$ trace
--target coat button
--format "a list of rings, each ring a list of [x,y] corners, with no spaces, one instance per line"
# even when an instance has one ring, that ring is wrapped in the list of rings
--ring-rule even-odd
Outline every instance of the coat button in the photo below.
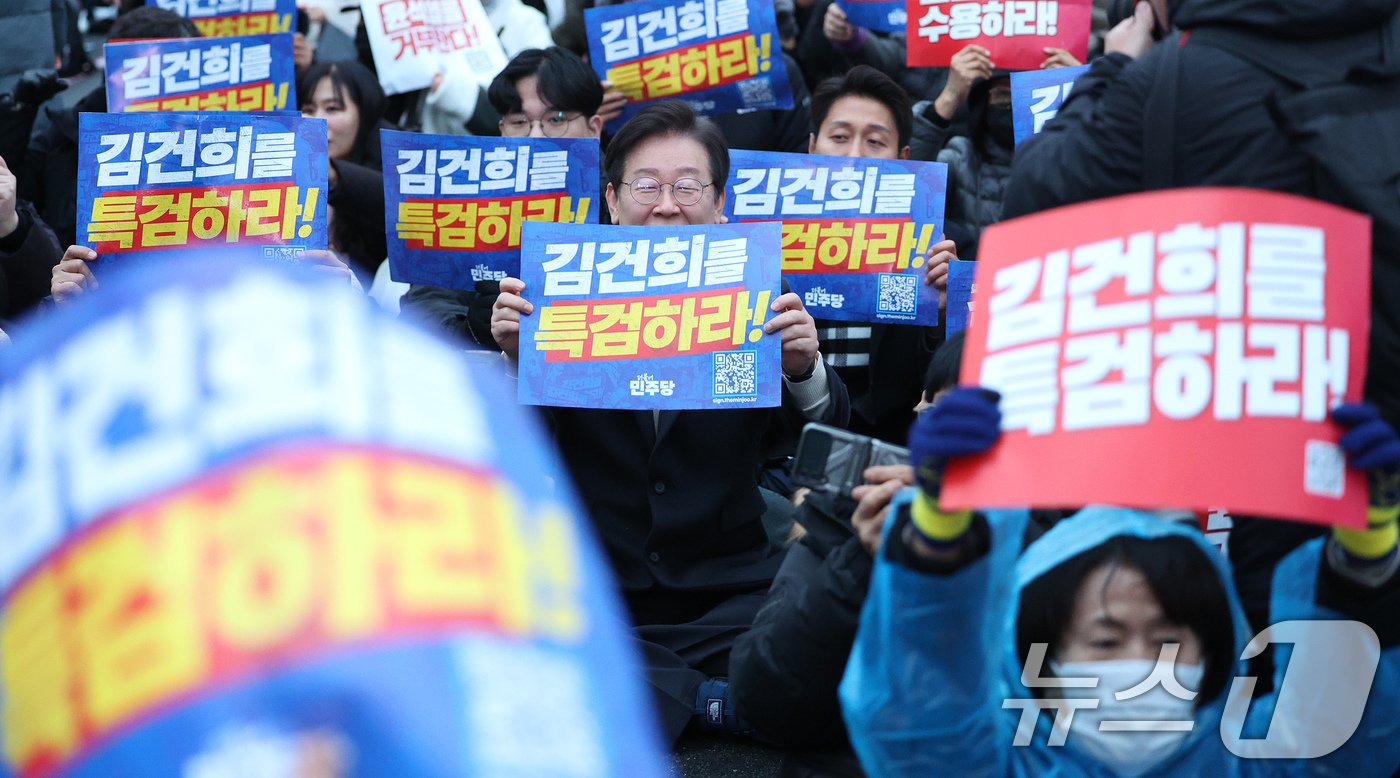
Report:
[[[653,489],[656,494],[664,494],[667,488],[665,482],[661,481],[656,481],[653,486]]]
[[[651,562],[656,563],[660,561],[660,557],[659,553],[652,552],[648,555]]]

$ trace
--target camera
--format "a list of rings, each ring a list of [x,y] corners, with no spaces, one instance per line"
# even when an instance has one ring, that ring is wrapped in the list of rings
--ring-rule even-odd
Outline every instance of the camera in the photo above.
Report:
[[[907,464],[909,460],[909,450],[877,439],[818,423],[808,423],[801,434],[793,467],[793,476],[796,483],[814,490],[848,498],[852,489],[864,483],[863,473],[868,467],[880,465]]]

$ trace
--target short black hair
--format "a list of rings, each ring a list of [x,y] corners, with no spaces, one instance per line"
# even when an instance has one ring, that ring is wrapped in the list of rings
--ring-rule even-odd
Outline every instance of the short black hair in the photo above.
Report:
[[[714,197],[718,198],[725,188],[730,166],[728,147],[723,135],[713,122],[696,114],[689,104],[676,100],[667,100],[648,105],[626,123],[613,137],[607,147],[604,158],[604,166],[610,183],[616,188],[622,185],[628,156],[638,145],[652,138],[672,135],[692,138],[705,148],[709,161]]]
[[[522,111],[522,102],[515,83],[528,76],[537,76],[537,89],[541,98],[557,111],[579,112],[586,116],[595,116],[604,98],[604,91],[597,77],[584,61],[572,52],[556,46],[543,49],[527,49],[517,54],[493,80],[489,86],[487,96],[491,105],[500,115]]]
[[[302,105],[308,105],[322,79],[329,78],[337,96],[354,104],[359,112],[359,125],[348,161],[376,168],[381,167],[381,153],[379,137],[379,123],[385,110],[387,99],[376,77],[369,69],[357,62],[346,60],[342,61],[313,63],[299,80],[297,96]]]
[[[180,38],[196,38],[203,37],[196,25],[191,21],[171,11],[155,6],[140,6],[121,14],[113,24],[109,32],[108,41]]]
[[[965,329],[947,338],[935,351],[930,361],[924,380],[923,397],[925,401],[931,402],[934,395],[940,391],[955,386],[958,381],[965,338]]]
[[[1197,708],[1221,695],[1234,672],[1235,656],[1242,647],[1235,647],[1234,621],[1229,598],[1217,570],[1204,549],[1187,537],[1171,536],[1148,539],[1127,535],[1114,537],[1059,564],[1026,585],[1022,591],[1016,624],[1018,656],[1023,664],[1033,643],[1048,643],[1047,658],[1057,657],[1073,615],[1077,593],[1091,572],[1104,565],[1134,569],[1141,572],[1167,620],[1191,629],[1201,641],[1204,672]]]
[[[911,143],[913,121],[912,104],[908,95],[900,85],[884,73],[867,65],[857,65],[843,76],[836,76],[821,82],[811,96],[810,110],[813,135],[819,135],[823,124],[831,108],[838,99],[848,96],[867,97],[883,104],[892,112],[895,121],[899,147],[904,148]]]

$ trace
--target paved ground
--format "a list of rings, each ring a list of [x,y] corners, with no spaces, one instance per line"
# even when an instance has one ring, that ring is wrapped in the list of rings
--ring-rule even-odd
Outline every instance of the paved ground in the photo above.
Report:
[[[776,776],[781,756],[778,751],[761,745],[745,741],[704,737],[685,737],[676,745],[674,778],[707,778],[725,776]]]

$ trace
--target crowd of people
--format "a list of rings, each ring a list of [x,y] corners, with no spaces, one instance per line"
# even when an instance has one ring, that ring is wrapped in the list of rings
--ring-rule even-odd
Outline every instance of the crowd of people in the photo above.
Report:
[[[784,775],[1236,775],[1255,769],[1385,776],[1400,768],[1400,556],[1396,551],[1400,446],[1391,278],[1396,258],[1378,247],[1368,402],[1333,409],[1349,465],[1371,474],[1370,527],[1357,531],[1237,517],[1228,561],[1180,516],[1118,508],[945,511],[938,499],[947,464],[995,447],[1001,433],[996,393],[958,383],[963,341],[937,327],[816,320],[792,291],[775,298],[764,331],[782,341],[782,406],[769,409],[662,411],[539,409],[606,551],[633,624],[664,734],[673,742],[691,731],[754,739],[784,751]],[[461,289],[400,285],[389,278],[379,131],[597,139],[602,145],[602,221],[623,226],[722,224],[730,148],[947,163],[946,234],[928,250],[924,281],[943,298],[950,261],[976,259],[983,230],[998,221],[1081,201],[1169,186],[1230,185],[1322,197],[1308,160],[1277,127],[1260,96],[1283,87],[1290,66],[1303,84],[1338,80],[1356,66],[1397,64],[1399,0],[1157,0],[1098,4],[1090,67],[1046,130],[1017,148],[1013,138],[1009,76],[983,47],[966,45],[945,69],[906,66],[904,37],[854,26],[837,0],[779,0],[775,6],[795,107],[702,117],[682,100],[649,104],[613,134],[603,132],[626,99],[591,70],[579,3],[482,0],[510,62],[485,90],[464,73],[444,72],[420,93],[385,96],[361,25],[357,59],[327,59],[311,39],[298,38],[297,94],[303,114],[328,126],[330,249],[312,260],[470,349],[500,352],[500,368],[513,376],[522,318],[534,315],[533,290],[514,277]],[[1281,619],[1343,619],[1368,625],[1382,650],[1371,696],[1353,738],[1314,760],[1252,763],[1231,753],[1219,734],[1232,677],[1258,675],[1258,696],[1283,682],[1284,663],[1243,653],[1251,636]],[[106,110],[101,88],[73,104],[38,107],[24,158],[0,160],[0,319],[7,323],[100,291],[104,258],[77,238],[78,113]],[[802,426],[814,420],[910,448],[910,464],[872,467],[852,494],[803,493],[789,467]],[[111,30],[112,39],[194,37],[199,30],[175,13],[127,1]],[[1040,716],[1028,745],[1019,741],[1017,697],[1079,710],[1067,740],[1054,741],[1050,713]],[[1022,672],[1039,647],[1047,678],[1099,677],[1099,687],[1064,696],[1096,700],[1097,715],[1052,695]],[[1091,725],[1113,714],[1186,718],[1194,727],[1172,732],[1101,732]],[[1167,656],[1166,688],[1185,691],[1140,707],[1112,694],[1136,687]],[[1167,133],[1150,114],[1166,68],[1179,68]],[[1068,51],[1047,48],[1042,68],[1080,65]],[[1279,688],[1249,718],[1267,724]],[[1277,708],[1307,730],[1309,711]]]

